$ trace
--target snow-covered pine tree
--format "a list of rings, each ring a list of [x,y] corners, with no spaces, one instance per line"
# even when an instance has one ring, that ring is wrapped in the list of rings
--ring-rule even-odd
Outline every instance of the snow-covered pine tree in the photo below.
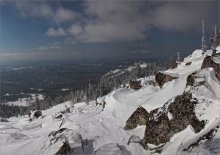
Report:
[[[215,24],[214,35],[214,37],[211,37],[210,40],[212,47],[211,47],[213,51],[213,54],[217,53],[216,52],[216,47],[220,45],[220,31],[217,31],[217,28]]]
[[[206,44],[205,33],[205,29],[204,20],[202,20],[202,35],[201,44],[201,48],[204,54],[205,51],[206,53],[206,48],[207,48]]]
[[[157,69],[156,61],[154,61],[153,64],[153,75],[156,75]]]
[[[177,56],[176,63],[179,64],[181,62],[180,55],[179,51],[177,51]]]
[[[215,24],[214,35],[215,37],[217,34],[217,26]]]
[[[85,98],[85,103],[88,104],[88,90],[86,85],[84,100]]]
[[[91,89],[91,83],[89,79],[88,84],[86,87],[85,94],[85,103],[88,104],[89,104],[89,99],[90,99],[92,94]]]
[[[76,101],[75,96],[73,91],[71,91],[70,94],[70,103],[71,107],[74,107],[74,105]]]
[[[2,97],[1,94],[2,96],[1,90],[2,92],[2,84],[1,71],[1,66],[0,69],[0,105],[2,102]]]
[[[99,96],[101,97],[103,95],[102,88],[102,82],[101,84],[102,80],[100,80],[99,83]]]

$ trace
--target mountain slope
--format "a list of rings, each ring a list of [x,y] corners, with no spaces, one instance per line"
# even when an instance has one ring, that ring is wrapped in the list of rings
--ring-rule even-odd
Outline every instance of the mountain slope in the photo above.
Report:
[[[107,95],[97,100],[101,103],[105,101],[106,105],[103,111],[103,106],[96,106],[94,101],[87,105],[84,103],[79,103],[72,107],[70,112],[65,113],[62,118],[56,118],[56,114],[71,106],[70,102],[63,103],[45,111],[42,111],[43,116],[37,119],[30,121],[28,116],[24,116],[16,118],[10,118],[8,122],[0,122],[0,154],[9,155],[16,154],[30,154],[34,155],[42,154],[46,155],[55,154],[60,151],[64,153],[66,151],[75,154],[94,154],[99,155],[108,154],[117,155],[115,154],[132,155],[130,154],[146,155],[156,151],[160,148],[161,154],[173,155],[180,154],[220,154],[220,132],[217,127],[220,125],[220,82],[214,69],[209,67],[201,69],[204,59],[213,52],[209,51],[203,55],[201,50],[196,50],[180,64],[177,68],[164,71],[161,73],[176,77],[172,80],[165,83],[162,88],[157,85],[153,76],[140,79],[143,86],[140,90],[134,90],[126,88],[121,88],[113,91]],[[193,114],[199,122],[205,121],[204,127],[197,131],[194,125],[190,124],[184,124],[182,130],[171,134],[167,142],[156,145],[149,143],[145,138],[149,129],[144,125],[138,127],[132,130],[125,130],[126,122],[135,110],[141,105],[149,114],[153,114],[151,118],[156,120],[163,114],[168,119],[168,123],[177,119],[175,115],[178,111],[172,113],[170,109],[175,108],[184,94],[193,94],[189,100],[193,102]],[[212,59],[219,64],[220,57],[218,56]],[[143,148],[139,143],[145,139],[146,144]],[[132,137],[132,142],[127,146],[130,137]],[[189,81],[190,74],[193,80]],[[212,136],[214,138],[205,141]],[[157,131],[150,131],[153,133]]]

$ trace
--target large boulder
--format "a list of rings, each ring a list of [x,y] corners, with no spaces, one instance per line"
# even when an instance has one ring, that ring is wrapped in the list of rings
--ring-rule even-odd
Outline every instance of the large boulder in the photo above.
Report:
[[[0,122],[9,122],[7,118],[4,118],[0,117]]]
[[[58,150],[55,154],[56,155],[64,155],[68,153],[69,151],[70,153],[71,148],[68,141],[63,141],[63,144]]]
[[[132,89],[138,90],[138,89],[142,88],[141,82],[139,81],[134,81],[130,80],[129,83],[129,87]]]
[[[163,145],[170,140],[171,137],[175,134],[183,130],[189,125],[191,125],[195,132],[197,133],[201,131],[204,127],[205,125],[205,121],[199,121],[195,114],[194,109],[195,105],[199,102],[196,99],[192,100],[192,94],[185,93],[182,95],[177,96],[173,102],[168,102],[162,107],[154,110],[150,112],[150,116],[149,120],[146,124],[146,128],[145,132],[144,137],[141,141],[141,144],[146,148],[148,148],[148,144],[161,145]]]
[[[174,80],[172,79],[176,79],[176,77],[173,77],[169,75],[165,74],[161,72],[158,72],[155,76],[155,80],[160,87],[163,87],[164,84],[168,82]]]
[[[139,125],[145,125],[149,119],[149,113],[142,107],[138,107],[135,111],[129,118],[126,122],[125,130],[126,129],[130,129],[128,130],[136,128]]]
[[[173,118],[170,122],[171,131],[174,133],[178,132],[184,129],[189,125],[191,125],[196,133],[197,133],[203,129],[205,124],[205,122],[203,121],[199,121],[194,111],[194,106],[199,102],[195,99],[192,100],[192,94],[184,93],[186,94],[181,95],[176,97],[174,102],[169,105],[168,110],[171,114],[172,113],[174,120]]]
[[[212,56],[206,56],[203,61],[201,68],[202,69],[212,67],[214,70],[217,78],[220,80],[220,65],[219,64],[214,62],[212,58]]]
[[[52,132],[48,135],[50,143],[50,149],[48,150],[53,150],[52,154],[59,155],[63,154],[64,155],[68,153],[69,151],[70,153],[71,147],[67,138],[65,134],[62,133],[66,130],[67,130],[66,128],[62,128],[60,129]]]
[[[42,112],[39,110],[35,111],[34,111],[29,114],[30,118],[33,118],[31,119],[36,118],[40,118],[38,117],[42,116]]]
[[[157,119],[153,119],[153,117],[151,117],[150,121],[146,124],[146,128],[144,136],[144,140],[142,141],[146,144],[149,143],[157,145],[168,142],[170,138],[170,135],[168,135],[170,129],[169,124],[169,120],[166,114],[164,113],[160,115],[159,116]]]

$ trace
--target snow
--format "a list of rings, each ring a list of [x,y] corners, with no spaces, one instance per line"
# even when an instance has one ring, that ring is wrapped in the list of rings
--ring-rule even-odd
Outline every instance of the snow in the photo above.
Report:
[[[220,46],[219,46],[215,49],[217,50],[216,53],[220,53]]]
[[[187,147],[214,128],[220,125],[220,83],[216,77],[213,69],[209,68],[201,70],[202,62],[206,55],[211,55],[211,50],[202,55],[201,50],[196,50],[192,55],[186,58],[179,64],[177,68],[164,71],[164,73],[174,76],[178,78],[168,82],[162,87],[145,84],[153,80],[154,82],[154,77],[149,77],[140,79],[144,87],[138,90],[134,90],[125,88],[121,88],[113,91],[107,95],[97,99],[97,103],[107,102],[104,111],[102,106],[96,106],[96,101],[91,101],[88,105],[83,102],[75,104],[73,108],[70,101],[57,105],[49,109],[42,111],[43,116],[37,119],[29,120],[28,116],[13,117],[8,119],[10,122],[0,122],[0,154],[7,155],[19,154],[26,155],[49,155],[54,154],[54,149],[57,149],[57,145],[53,145],[49,143],[50,138],[47,136],[53,131],[58,131],[60,124],[62,128],[67,128],[72,132],[66,137],[69,139],[76,137],[76,135],[81,135],[82,139],[85,143],[85,154],[90,154],[101,155],[105,154],[114,155],[120,154],[125,155],[149,155],[153,152],[144,149],[138,143],[131,143],[127,145],[128,140],[132,136],[143,138],[145,129],[145,126],[139,126],[133,130],[124,130],[125,123],[132,113],[140,106],[144,107],[149,112],[162,106],[168,102],[172,102],[177,95],[182,95],[184,91],[191,91],[193,98],[197,99],[199,104],[195,105],[195,113],[198,119],[207,121],[204,129],[197,134],[189,124],[187,128],[173,136],[168,143],[166,143],[161,154],[166,155],[178,155],[189,154],[194,155],[201,154],[205,155],[210,154],[220,154],[220,131],[218,130],[214,138],[198,146],[190,152],[180,151]],[[198,78],[196,82],[205,81],[204,85],[197,86],[192,88],[186,85],[187,76],[196,71]],[[61,119],[54,118],[56,114],[66,109],[66,107],[71,107],[71,113],[64,114],[61,125]],[[170,121],[173,118],[172,114],[168,110],[168,117]],[[74,150],[79,150],[79,146],[74,144]],[[192,62],[192,65],[184,65],[188,62]],[[153,144],[148,146],[155,147]],[[70,140],[71,144],[75,143]]]
[[[64,89],[61,89],[61,91],[68,91],[70,89],[66,88],[62,88]]]
[[[33,67],[15,67],[13,68],[10,69],[16,71],[20,70],[29,69],[33,69]]]
[[[129,72],[133,70],[135,67],[136,69],[136,64],[135,64],[131,66],[129,66],[126,68],[122,69],[118,69],[112,70],[105,74],[104,76],[108,76],[117,75],[123,74],[124,72],[129,71]],[[148,66],[147,63],[137,63],[139,64],[141,68],[146,68]]]
[[[172,113],[168,112],[168,117],[169,121],[173,119],[173,117]]]
[[[15,101],[11,101],[6,103],[7,105],[22,106],[28,106],[29,105],[27,100],[31,99],[29,98],[19,98],[19,99]],[[43,99],[43,95],[41,94],[30,94],[33,99],[33,101],[32,102],[36,100],[36,97],[38,97],[38,99],[42,100]],[[9,93],[8,95],[10,95]]]

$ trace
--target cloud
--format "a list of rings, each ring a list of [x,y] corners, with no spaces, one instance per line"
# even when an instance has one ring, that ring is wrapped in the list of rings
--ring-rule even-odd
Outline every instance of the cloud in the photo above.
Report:
[[[119,1],[102,1],[100,0],[96,1],[92,1],[86,0],[84,3],[84,10],[83,10],[87,17],[82,24],[73,24],[69,30],[70,34],[74,35],[77,40],[83,42],[102,42],[133,41],[143,39],[145,36],[145,32],[148,27],[146,18],[145,13],[140,11],[143,7],[144,2],[141,1],[136,3],[131,2]]]
[[[62,41],[66,44],[76,44],[76,42],[74,38],[72,37],[67,37]]]
[[[68,9],[64,9],[63,7],[60,7],[56,10],[55,15],[55,20],[60,23],[62,22],[69,21],[73,20],[79,17],[79,14],[73,11]]]
[[[150,22],[151,24],[160,29],[172,31],[179,31],[181,32],[186,31],[190,31],[194,29],[199,29],[201,24],[201,20],[204,19],[206,23],[206,28],[210,29],[211,28],[212,28],[214,24],[218,23],[219,17],[218,11],[220,8],[220,2],[215,1],[211,2],[201,1],[184,1],[174,2],[170,1],[172,2],[167,2],[157,7],[151,12],[149,12]]]
[[[51,28],[50,27],[46,33],[47,36],[56,37],[61,36],[65,36],[66,34],[65,30],[61,27],[60,27],[57,29],[56,29],[52,27]]]
[[[14,52],[6,52],[0,51],[0,60],[3,62],[15,61],[22,60],[29,60],[31,59],[36,60],[37,55],[38,55],[40,54],[36,52],[32,53],[22,53],[18,52],[20,53]]]
[[[54,14],[54,13],[51,7],[43,3],[37,2],[33,2],[25,0],[24,1],[12,2],[13,3],[14,3],[17,8],[20,12],[22,16],[27,17],[31,16],[34,17],[38,17],[51,18]]]
[[[48,4],[50,3],[23,1],[16,2],[16,6],[24,17],[42,17],[56,23],[56,26],[50,27],[46,33],[47,36],[52,37],[62,37],[64,36],[73,38],[74,42],[132,42],[144,40],[150,33],[152,27],[167,31],[186,32],[201,28],[201,20],[204,19],[208,30],[212,29],[214,24],[219,23],[219,18],[220,2],[216,1],[207,2],[205,1],[159,1],[154,2],[152,1],[145,1],[139,0],[135,1],[98,0],[94,1],[90,0],[83,0],[81,10],[75,11],[74,8],[68,9],[61,5],[63,3],[53,8]],[[72,2],[68,2],[71,3],[76,3]]]
[[[191,31],[197,29],[198,31],[201,27],[201,20],[204,19],[206,23],[206,29],[211,30],[216,22],[217,24],[219,18],[218,11],[220,7],[219,3],[217,2],[193,1],[195,2],[188,1],[184,2],[185,1],[168,1],[164,2],[140,1],[132,2],[134,1],[115,1],[110,0],[105,1],[99,0],[95,1],[85,0],[84,3],[84,10],[82,10],[85,15],[79,22],[74,22],[71,27],[68,28],[67,32],[74,37],[76,41],[83,42],[126,42],[139,41],[145,39],[150,32],[151,28],[154,27],[161,30],[182,32]]]
[[[78,18],[79,14],[76,12],[72,10],[61,7],[63,6],[58,6],[58,7],[54,9],[49,5],[46,3],[41,2],[43,1],[36,2],[38,1],[32,1],[24,0],[22,1],[17,1],[13,2],[13,3],[20,12],[23,17],[37,17],[44,18],[51,21],[51,20],[56,23],[60,23],[67,22],[71,21],[77,18]]]
[[[38,49],[40,51],[44,51],[51,50],[49,51],[54,50],[58,50],[63,48],[58,44],[60,43],[56,42],[53,42],[55,43],[47,43],[49,44],[39,46]]]

